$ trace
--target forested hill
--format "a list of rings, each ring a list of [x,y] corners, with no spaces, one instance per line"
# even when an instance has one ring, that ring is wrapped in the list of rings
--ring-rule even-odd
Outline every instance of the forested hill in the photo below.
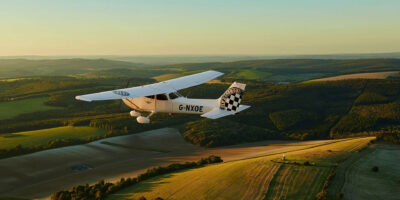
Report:
[[[28,65],[21,64],[12,69],[10,60],[0,60],[1,77],[6,72],[18,73],[31,78],[6,80],[0,81],[0,108],[8,108],[12,105],[23,111],[18,114],[3,112],[0,121],[0,134],[41,129],[69,125],[92,126],[109,130],[111,135],[132,133],[155,128],[183,124],[182,132],[186,139],[198,145],[210,147],[268,139],[320,139],[335,138],[382,133],[398,133],[400,129],[400,81],[397,77],[379,80],[347,80],[323,82],[318,81],[306,83],[300,82],[311,78],[351,72],[384,71],[400,71],[400,59],[341,60],[266,60],[219,63],[186,64],[163,66],[139,66],[126,62],[103,60],[76,60],[35,61]],[[82,94],[152,83],[158,78],[172,78],[201,71],[211,69],[226,72],[221,80],[224,84],[206,84],[180,91],[185,96],[196,98],[218,98],[233,80],[244,82],[248,85],[242,102],[253,107],[236,115],[216,120],[209,120],[193,115],[177,115],[171,116],[159,114],[153,116],[150,125],[139,125],[128,114],[130,110],[118,101],[109,101],[88,103],[76,101],[74,97]],[[27,101],[23,100],[35,100],[42,109],[37,110],[23,109]],[[70,76],[56,76],[36,77],[37,73],[64,73]],[[281,81],[296,82],[291,84],[272,84]],[[37,66],[46,66],[43,69]]]
[[[215,120],[202,119],[186,123],[183,131],[186,139],[196,144],[209,147],[268,139],[299,139],[303,140],[351,137],[364,135],[398,134],[400,130],[400,80],[340,80],[342,81],[320,82],[301,84],[276,85],[249,84],[242,102],[253,107],[236,115]]]
[[[254,60],[219,63],[205,63],[181,64],[162,66],[165,68],[187,70],[197,70],[214,69],[225,73],[224,79],[238,79],[253,80],[270,83],[289,82],[299,82],[311,79],[353,73],[392,71],[400,71],[400,59],[366,59],[344,60],[333,60],[311,59],[275,59],[271,60]]]
[[[262,69],[270,71],[277,71],[281,72],[281,70],[293,73],[298,72],[292,70],[298,70],[302,73],[307,72],[315,72],[338,73],[355,73],[375,71],[380,71],[400,69],[400,59],[353,59],[345,60],[323,59],[272,59],[270,60],[254,60],[230,62],[203,63],[185,64],[167,65],[163,67],[178,68],[183,68],[193,70],[197,70],[207,68],[218,69],[223,70],[240,68],[241,69],[251,68],[252,69]]]
[[[32,76],[65,75],[70,75],[84,73],[101,70],[107,69],[111,69],[126,68],[128,69],[145,65],[141,64],[121,61],[117,61],[104,59],[67,59],[45,60],[38,60],[16,59],[0,59],[0,78],[12,78]]]

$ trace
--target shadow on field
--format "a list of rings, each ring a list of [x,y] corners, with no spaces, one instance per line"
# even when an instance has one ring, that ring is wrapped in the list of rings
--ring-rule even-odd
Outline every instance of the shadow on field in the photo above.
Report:
[[[121,190],[119,194],[113,194],[111,197],[111,199],[130,199],[134,193],[139,193],[151,192],[160,185],[170,183],[166,181],[158,182],[161,181],[163,179],[172,177],[174,175],[170,174],[167,174],[165,175],[158,176],[147,181],[144,181],[140,183],[134,185],[125,189]],[[185,171],[187,170],[182,170]]]
[[[166,178],[168,178],[172,177],[172,174],[165,174],[167,175],[160,176],[138,184],[137,187],[133,186],[132,188],[127,188],[127,191],[142,192],[151,192],[158,186],[163,184],[170,183],[166,181],[158,182]]]

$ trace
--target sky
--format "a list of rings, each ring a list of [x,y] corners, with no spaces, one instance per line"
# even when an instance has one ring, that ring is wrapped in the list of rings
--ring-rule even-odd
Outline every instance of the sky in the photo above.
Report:
[[[26,0],[0,0],[0,56],[31,55],[198,55],[277,55],[355,53],[400,52],[400,0],[338,0],[332,1],[312,0],[148,0]]]

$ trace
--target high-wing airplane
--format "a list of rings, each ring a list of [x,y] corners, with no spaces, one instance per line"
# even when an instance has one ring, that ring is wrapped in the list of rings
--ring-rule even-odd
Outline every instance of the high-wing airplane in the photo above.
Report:
[[[177,92],[179,90],[199,85],[223,75],[223,73],[215,71],[208,71],[165,81],[148,85],[115,90],[77,96],[76,99],[86,101],[111,100],[120,99],[128,106],[133,109],[129,114],[133,117],[137,117],[138,123],[150,123],[150,117],[155,113],[176,113],[199,114],[203,117],[214,119],[238,113],[250,107],[247,105],[240,105],[243,93],[245,89],[245,84],[235,82],[224,92],[220,98],[216,99],[193,99],[184,97]],[[142,116],[140,112],[150,112],[149,116]]]

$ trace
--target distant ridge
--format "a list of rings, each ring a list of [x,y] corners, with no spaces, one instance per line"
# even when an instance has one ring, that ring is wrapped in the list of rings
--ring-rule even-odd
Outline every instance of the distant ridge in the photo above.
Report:
[[[386,53],[360,53],[326,54],[321,54],[277,55],[98,55],[84,56],[86,55],[78,56],[37,56],[33,55],[17,56],[0,56],[0,60],[3,59],[22,59],[39,60],[66,59],[80,58],[87,59],[108,59],[153,65],[177,64],[182,63],[193,63],[216,62],[228,62],[246,60],[253,60],[276,59],[374,59],[391,58],[400,59],[400,52],[390,52]]]

